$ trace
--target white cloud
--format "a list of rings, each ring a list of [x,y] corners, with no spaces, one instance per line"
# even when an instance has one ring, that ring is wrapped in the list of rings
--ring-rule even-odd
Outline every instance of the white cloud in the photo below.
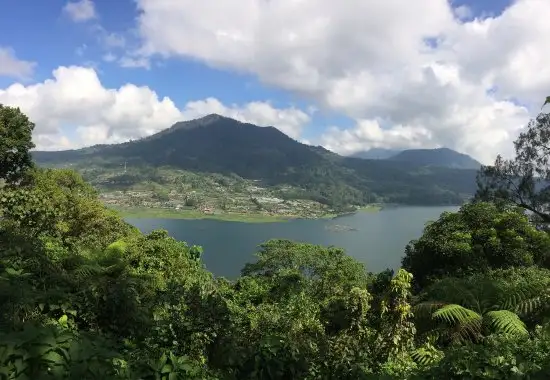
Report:
[[[70,1],[63,7],[63,11],[70,17],[72,21],[77,22],[85,22],[92,19],[96,18],[97,16],[94,3],[90,0],[80,0],[78,1]]]
[[[466,5],[462,5],[457,7],[454,9],[454,12],[457,17],[458,18],[462,20],[471,19],[474,15],[474,14],[471,8]]]
[[[356,128],[348,131],[332,129],[319,140],[343,153],[375,146],[392,146],[405,143],[409,146],[445,146],[469,153],[485,162],[491,162],[497,152],[510,153],[519,128],[524,126],[550,87],[550,52],[547,41],[550,30],[546,15],[550,14],[550,2],[546,0],[515,0],[502,14],[489,18],[474,18],[469,8],[452,8],[448,0],[397,0],[377,1],[353,0],[342,2],[327,0],[227,0],[221,3],[216,0],[137,0],[139,11],[138,26],[143,42],[141,53],[149,56],[194,58],[215,67],[254,74],[264,82],[313,99],[322,107],[338,111],[358,121]],[[510,102],[511,97],[527,105],[527,109]]]
[[[118,61],[120,66],[124,68],[141,68],[150,69],[150,61],[149,59],[145,57],[133,58],[129,56],[124,56]]]
[[[214,98],[187,103],[183,109],[179,109],[169,97],[160,98],[156,93],[146,86],[139,87],[129,83],[118,88],[104,88],[94,68],[73,66],[60,67],[53,72],[53,78],[43,82],[26,86],[18,83],[0,91],[0,103],[20,107],[36,124],[34,139],[38,149],[57,150],[91,145],[101,143],[119,142],[150,135],[168,127],[177,121],[192,119],[212,113],[217,113],[249,122],[265,125],[273,125],[292,135],[297,136],[303,125],[309,122],[309,116],[296,108],[276,109],[267,103],[255,102],[242,105],[226,106]]]
[[[21,60],[17,58],[12,48],[4,47],[0,46],[0,76],[5,76],[14,77],[22,79],[27,79],[33,74],[36,63],[28,61]]]
[[[295,139],[299,139],[303,127],[310,122],[310,116],[306,113],[294,107],[283,109],[276,109],[267,102],[254,102],[248,103],[242,106],[236,105],[227,106],[223,104],[218,100],[214,98],[207,98],[206,100],[194,101],[187,103],[183,111],[183,115],[185,119],[193,119],[204,116],[208,114],[215,113],[241,121],[255,124],[261,126],[274,126],[289,136]]]

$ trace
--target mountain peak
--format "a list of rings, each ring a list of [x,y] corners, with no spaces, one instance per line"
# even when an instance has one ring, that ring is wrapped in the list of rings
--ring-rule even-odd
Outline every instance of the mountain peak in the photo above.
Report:
[[[231,119],[229,118],[216,113],[212,113],[194,120],[197,121],[201,121],[205,123],[209,123],[217,121],[224,119]]]
[[[189,130],[210,125],[217,122],[224,121],[228,121],[236,123],[240,123],[238,121],[215,113],[214,113],[195,119],[176,122],[172,127],[164,131],[160,131],[160,135],[177,129]]]

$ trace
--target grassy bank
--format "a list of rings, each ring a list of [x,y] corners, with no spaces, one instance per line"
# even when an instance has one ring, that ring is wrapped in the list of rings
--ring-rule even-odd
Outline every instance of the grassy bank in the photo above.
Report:
[[[358,211],[365,212],[377,212],[379,211],[384,207],[380,204],[371,204],[369,205],[363,206],[358,209]]]
[[[195,210],[182,210],[155,208],[135,207],[136,208],[114,207],[110,207],[120,212],[125,218],[148,218],[171,219],[208,219],[226,221],[234,221],[252,223],[264,223],[283,222],[294,219],[307,219],[300,216],[282,216],[268,215],[256,213],[218,213],[208,214]],[[382,207],[379,205],[368,205],[357,209],[361,212],[378,212]],[[327,214],[314,218],[309,219],[330,219],[343,215],[333,214]]]
[[[121,213],[125,218],[148,218],[171,219],[209,219],[225,221],[235,221],[251,223],[285,222],[289,220],[289,218],[259,214],[222,213],[210,214],[206,214],[199,211],[191,210],[182,210],[151,208],[120,208],[118,207],[113,209],[115,209]]]

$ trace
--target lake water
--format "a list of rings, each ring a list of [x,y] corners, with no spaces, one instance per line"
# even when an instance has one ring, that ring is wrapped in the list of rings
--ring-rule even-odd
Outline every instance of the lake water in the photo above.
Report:
[[[212,220],[144,219],[136,219],[128,218],[127,221],[139,228],[142,232],[147,233],[154,229],[165,229],[176,239],[185,241],[190,244],[200,245],[204,248],[203,261],[208,269],[217,275],[233,279],[238,276],[245,263],[254,261],[258,245],[267,240],[274,238],[282,238],[329,246],[331,245],[344,248],[348,254],[363,262],[369,271],[376,272],[389,268],[398,269],[405,247],[410,240],[417,238],[421,235],[426,222],[437,219],[443,211],[456,211],[459,207],[397,207],[383,209],[379,212],[361,212],[332,219],[297,220],[281,223],[249,223]],[[334,230],[336,225],[350,227],[357,230]]]

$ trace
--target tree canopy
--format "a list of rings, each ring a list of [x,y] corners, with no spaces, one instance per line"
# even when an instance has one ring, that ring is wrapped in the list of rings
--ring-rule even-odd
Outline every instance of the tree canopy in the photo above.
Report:
[[[27,169],[33,166],[33,163],[30,151],[35,146],[32,142],[32,134],[35,124],[31,122],[26,115],[16,108],[0,104],[0,178],[12,182],[18,180]]]
[[[439,278],[449,276],[464,276],[492,269],[538,265],[545,266],[549,264],[548,260],[550,252],[550,238],[545,232],[539,231],[529,221],[528,217],[519,209],[507,207],[503,208],[491,203],[477,202],[463,205],[457,213],[444,213],[438,220],[427,225],[422,236],[418,239],[410,242],[406,248],[402,266],[415,276],[415,283],[422,287]]]

